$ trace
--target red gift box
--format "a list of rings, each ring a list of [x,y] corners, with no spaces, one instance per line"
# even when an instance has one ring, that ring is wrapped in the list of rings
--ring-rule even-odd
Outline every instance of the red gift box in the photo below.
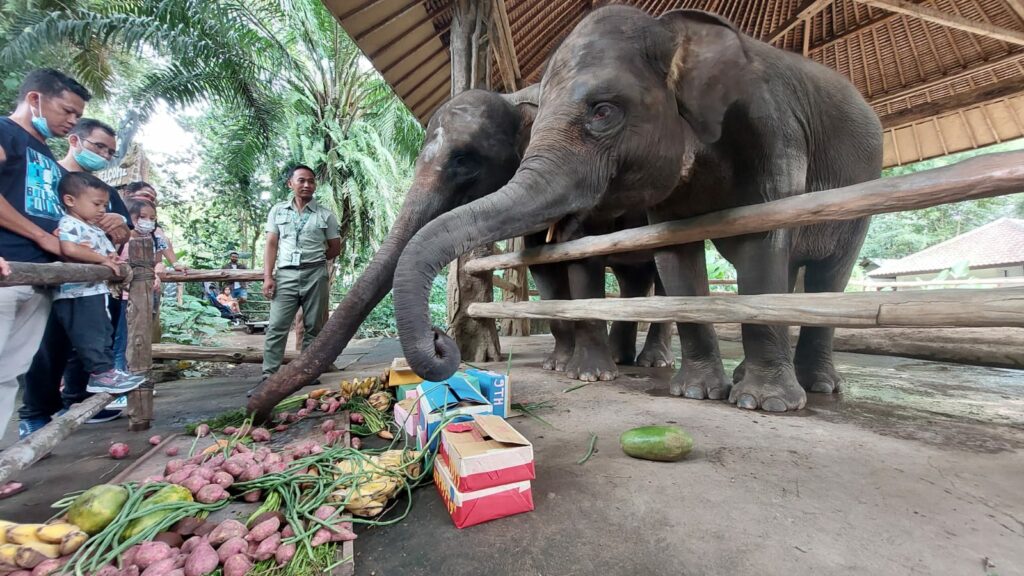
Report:
[[[456,488],[466,493],[496,486],[535,479],[533,448],[531,443],[503,419],[497,416],[485,416],[475,415],[472,421],[450,424],[442,431],[438,459],[434,465],[444,465]]]
[[[457,528],[463,528],[524,512],[532,511],[534,507],[530,482],[526,481],[497,486],[471,492],[460,492],[455,486],[445,467],[434,462],[434,482]]]

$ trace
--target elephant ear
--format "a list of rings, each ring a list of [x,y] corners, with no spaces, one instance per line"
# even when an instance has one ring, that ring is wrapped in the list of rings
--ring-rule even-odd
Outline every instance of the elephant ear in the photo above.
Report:
[[[504,95],[505,100],[518,110],[520,121],[520,128],[518,134],[516,146],[518,154],[521,158],[529,142],[533,124],[536,117],[540,96],[540,83],[522,89],[514,93]]]
[[[729,21],[710,13],[693,10],[679,10],[665,13],[659,19],[668,29],[675,41],[667,67],[667,81],[669,89],[674,93],[680,114],[693,128],[700,139],[707,144],[720,140],[724,117],[728,109],[760,82],[760,75],[746,50],[744,36]]]

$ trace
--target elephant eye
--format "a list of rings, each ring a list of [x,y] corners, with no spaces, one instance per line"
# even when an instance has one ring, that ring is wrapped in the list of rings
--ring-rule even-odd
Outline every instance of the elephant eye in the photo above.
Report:
[[[607,103],[602,103],[597,105],[593,109],[592,116],[592,120],[600,121],[605,119],[609,117],[613,110],[613,106]]]
[[[614,104],[607,102],[601,102],[591,106],[590,118],[587,124],[587,128],[593,135],[605,135],[609,133],[621,124],[619,121],[623,118],[621,109]]]

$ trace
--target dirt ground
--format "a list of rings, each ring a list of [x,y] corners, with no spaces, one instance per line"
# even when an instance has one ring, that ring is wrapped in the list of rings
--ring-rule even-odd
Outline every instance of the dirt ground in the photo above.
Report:
[[[378,576],[447,575],[556,575],[585,574],[729,575],[820,574],[1024,575],[1024,373],[858,354],[836,355],[849,390],[840,398],[813,396],[800,414],[778,416],[739,410],[725,403],[672,398],[665,395],[670,369],[624,368],[619,379],[564,391],[575,383],[538,367],[551,345],[551,337],[503,338],[503,352],[512,351],[512,402],[552,402],[552,407],[537,413],[545,420],[517,417],[513,425],[534,442],[538,477],[532,486],[536,511],[463,530],[454,529],[436,492],[429,487],[416,492],[410,516],[396,525],[363,531],[356,543],[356,574]],[[84,428],[20,478],[30,490],[0,503],[0,519],[42,521],[50,503],[63,494],[113,477],[128,461],[115,462],[104,455],[110,440],[129,441],[135,455],[144,453],[149,433],[129,435],[124,420]],[[158,384],[156,433],[178,432],[184,423],[240,405],[259,370],[252,366],[227,369],[223,377]],[[630,427],[663,423],[676,423],[692,433],[698,446],[687,460],[677,463],[656,463],[629,459],[618,447],[618,435]],[[345,377],[376,374],[400,349],[394,339],[354,343],[345,353],[352,363],[345,371],[324,376],[330,385]],[[742,355],[738,343],[721,344],[730,371]],[[598,436],[596,454],[580,466],[592,433]],[[17,436],[11,428],[3,439],[6,446]]]

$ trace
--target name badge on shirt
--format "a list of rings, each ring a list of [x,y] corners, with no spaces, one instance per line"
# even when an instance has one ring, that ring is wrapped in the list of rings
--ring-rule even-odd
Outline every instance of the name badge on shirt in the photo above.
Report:
[[[300,262],[301,253],[297,251],[291,254],[290,262],[289,266],[299,266]]]

